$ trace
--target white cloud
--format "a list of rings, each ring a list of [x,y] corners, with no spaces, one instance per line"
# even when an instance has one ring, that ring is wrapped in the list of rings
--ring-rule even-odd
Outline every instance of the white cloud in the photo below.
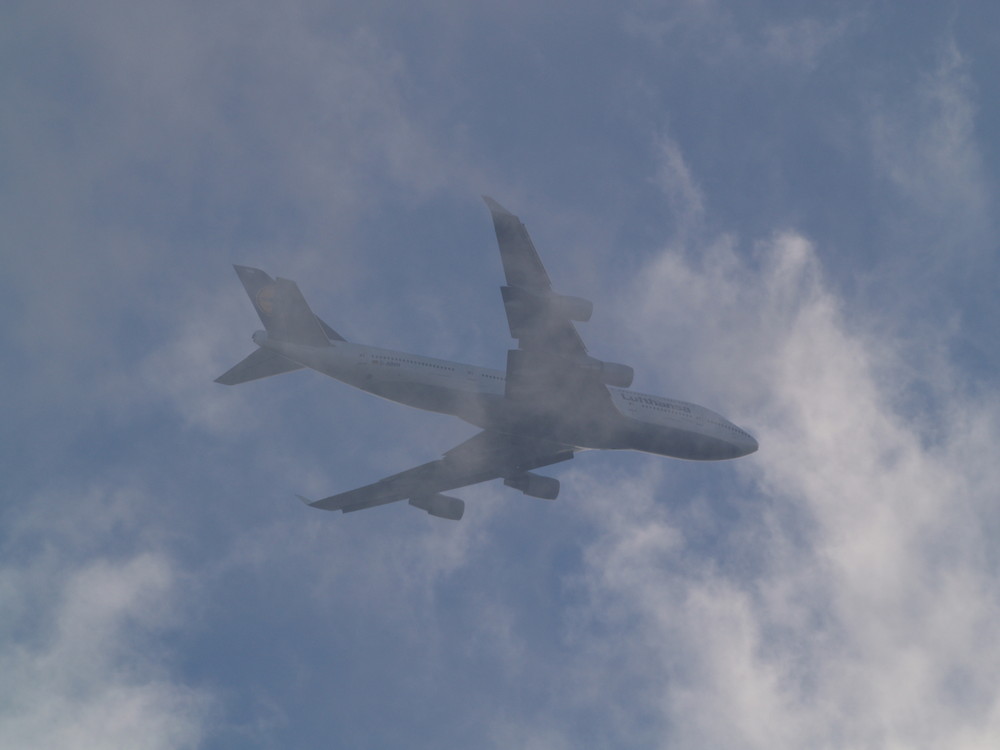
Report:
[[[357,217],[388,184],[424,197],[464,179],[455,142],[443,145],[420,123],[420,105],[407,101],[408,72],[400,55],[364,25],[342,28],[308,3],[235,10],[232,3],[210,8],[108,2],[82,11],[71,4],[50,18],[15,17],[15,25],[63,40],[60,55],[28,54],[4,76],[13,94],[12,114],[1,123],[11,177],[0,212],[13,252],[5,268],[18,314],[4,323],[4,332],[15,347],[21,390],[45,408],[54,401],[115,409],[122,383],[157,370],[182,411],[200,410],[202,422],[224,423],[225,414],[207,414],[205,402],[177,380],[194,366],[215,363],[221,323],[207,318],[221,306],[204,295],[221,287],[216,273],[235,252],[239,261],[254,264],[280,252],[285,275],[317,278],[328,289],[346,288],[362,264],[350,239]],[[77,82],[80,95],[66,96],[67,78]]]
[[[212,702],[205,691],[173,682],[160,666],[161,651],[152,637],[164,619],[175,576],[169,561],[161,555],[141,553],[117,562],[99,558],[81,562],[43,560],[21,565],[5,565],[2,572],[7,623],[0,648],[0,745],[21,748],[176,748],[196,746],[205,736],[205,721]]]
[[[713,55],[730,55],[739,51],[744,44],[732,14],[725,4],[712,0],[685,0],[667,5],[640,3],[638,9],[626,11],[623,18],[623,26],[626,33],[659,47],[696,39],[710,44],[701,50],[693,50],[698,54],[708,54],[710,49]]]
[[[365,520],[317,518],[312,529],[323,534],[298,546],[320,575],[315,586],[331,618],[349,602],[360,620],[399,630],[394,641],[422,644],[426,657],[408,663],[417,679],[467,679],[462,654],[474,654],[498,683],[488,700],[466,702],[498,745],[511,741],[570,746],[580,737],[575,718],[601,711],[600,735],[616,746],[787,748],[809,746],[987,747],[1000,729],[1000,702],[994,679],[1000,660],[990,629],[1000,615],[1000,600],[987,530],[1000,524],[993,500],[999,475],[988,457],[1000,440],[1000,408],[995,397],[973,402],[945,379],[936,384],[951,417],[929,442],[920,423],[896,408],[911,372],[878,322],[859,320],[825,281],[815,246],[800,234],[785,230],[758,244],[750,258],[738,255],[734,238],[724,237],[697,259],[669,250],[649,263],[629,295],[639,371],[676,370],[665,392],[715,405],[758,433],[762,451],[740,462],[708,467],[721,480],[701,487],[710,514],[726,500],[745,509],[738,518],[716,520],[717,543],[699,542],[676,464],[650,458],[637,473],[598,475],[582,460],[561,475],[573,492],[571,511],[587,520],[587,532],[573,534],[583,559],[565,582],[580,594],[558,616],[563,653],[549,653],[526,631],[523,605],[481,567],[496,551],[490,525],[469,517],[460,530],[447,526],[416,528],[405,508]],[[483,575],[479,597],[464,593],[458,612],[436,600],[435,591],[449,588],[465,567]],[[527,682],[541,703],[510,718],[508,690]],[[283,541],[243,539],[242,550],[292,549],[297,531],[289,530]],[[471,628],[456,651],[453,619]],[[382,552],[370,560],[373,533]],[[685,380],[694,393],[676,391]]]
[[[778,63],[793,71],[812,72],[819,64],[826,52],[864,19],[864,13],[843,13],[828,18],[806,17],[769,22],[759,14],[748,12],[737,3],[718,2],[714,0],[688,0],[666,4],[638,4],[638,8],[625,11],[623,24],[625,32],[661,49],[680,48],[688,60],[698,60],[713,66],[734,64],[740,66]]]
[[[887,333],[904,327],[856,318],[850,302],[826,285],[815,246],[797,231],[779,230],[746,257],[733,235],[704,242],[707,199],[678,142],[664,136],[655,180],[679,218],[675,245],[704,246],[698,259],[672,247],[644,267],[620,316],[642,387],[707,403],[757,432],[762,452],[737,464],[709,468],[696,508],[686,504],[677,464],[652,458],[632,475],[596,475],[582,458],[561,475],[581,491],[552,507],[518,508],[519,524],[539,523],[537,536],[503,538],[503,488],[470,491],[481,500],[457,529],[400,506],[360,518],[292,516],[270,527],[235,513],[231,534],[199,569],[205,591],[220,592],[233,570],[283,583],[261,608],[308,589],[308,620],[338,635],[287,653],[318,673],[312,685],[371,706],[389,691],[420,706],[439,706],[427,686],[455,681],[467,689],[444,695],[492,730],[499,746],[578,746],[574,717],[590,715],[609,746],[736,747],[868,746],[987,747],[1000,732],[993,625],[997,622],[995,464],[1000,408],[994,391],[970,396],[941,353],[938,370],[920,375],[909,356],[916,343]],[[229,254],[242,221],[261,222],[238,260],[263,264],[275,252],[291,260],[279,272],[323,290],[359,271],[349,243],[330,243],[332,226],[350,235],[354,210],[389,185],[422,196],[470,181],[459,148],[443,147],[421,120],[405,56],[356,19],[342,25],[319,5],[264,6],[234,15],[232,3],[209,9],[111,3],[100,13],[68,6],[58,29],[68,42],[54,67],[78,65],[84,97],[73,99],[31,65],[21,68],[4,139],[18,160],[2,217],[14,247],[25,248],[8,266],[19,310],[6,324],[35,403],[96,401],[122,411],[166,401],[191,425],[221,436],[277,422],[273,403],[245,417],[259,389],[227,394],[210,380],[248,351],[253,315],[234,277],[195,274],[206,263],[229,270],[200,243]],[[190,747],[206,735],[211,696],[174,679],[157,636],[171,625],[180,587],[172,558],[147,548],[108,552],[141,525],[131,491],[117,490],[10,512],[16,544],[0,570],[5,612],[0,681],[0,742],[14,746]],[[900,217],[959,240],[989,225],[966,59],[951,46],[912,102],[873,114],[873,148],[881,174],[915,209]],[[814,66],[845,28],[808,21],[762,27],[764,47],[749,42],[723,3],[693,2],[626,21],[630,32],[723,66],[763,54],[792,65]],[[306,490],[336,491],[354,462],[419,463],[440,434],[427,414],[372,452],[364,443],[385,427],[339,416],[342,432],[297,442],[263,434],[268,456],[254,477],[286,476]],[[528,612],[526,590],[553,567],[554,552],[526,574],[521,539],[582,551],[566,582],[578,595]],[[336,684],[343,673],[368,676],[371,666],[344,655],[353,647],[389,650],[377,676],[406,674],[404,684]],[[936,424],[900,410],[916,376],[934,390]],[[276,692],[259,698],[277,725],[294,724],[292,699]],[[267,220],[274,195],[308,216]],[[716,512],[721,501],[746,509],[735,519]],[[717,534],[709,546],[695,534],[695,520]],[[185,435],[167,431],[151,443],[159,449]],[[944,326],[929,343],[936,353],[951,331]],[[174,218],[194,216],[201,224],[177,227]],[[551,656],[546,637],[568,646]],[[477,666],[500,686],[478,682]],[[509,699],[529,692],[537,705]]]
[[[784,747],[825,746],[988,747],[1000,730],[1000,694],[993,678],[1000,666],[1000,648],[989,632],[1000,615],[1000,598],[987,531],[1000,523],[994,501],[999,472],[984,456],[1000,444],[1000,404],[995,394],[971,402],[945,382],[937,383],[952,415],[932,444],[922,439],[916,424],[894,407],[908,374],[893,355],[901,343],[871,333],[825,285],[815,251],[807,239],[788,231],[760,244],[753,263],[738,258],[724,241],[697,262],[666,251],[642,275],[633,298],[645,303],[639,328],[646,366],[679,366],[686,376],[702,372],[698,394],[737,412],[760,439],[761,451],[738,465],[740,475],[758,488],[746,498],[745,529],[726,536],[727,548],[691,550],[682,513],[649,504],[656,496],[670,496],[670,479],[596,480],[584,508],[606,531],[587,554],[588,617],[625,648],[584,640],[596,664],[593,682],[628,686],[620,699],[633,717],[656,716],[664,747]],[[699,334],[658,327],[662,320],[686,320]],[[607,497],[630,498],[608,508]]]
[[[894,194],[904,201],[904,210],[890,215],[896,240],[907,244],[905,252],[895,259],[895,266],[926,283],[956,278],[965,283],[975,282],[978,273],[994,254],[993,190],[987,176],[976,130],[977,95],[968,60],[951,37],[940,46],[933,69],[921,76],[914,86],[895,91],[873,100],[870,113],[872,150],[877,174],[883,178]]]
[[[697,231],[702,230],[705,217],[704,197],[693,176],[676,141],[665,133],[658,141],[659,158],[655,160],[658,167],[653,182],[663,193],[669,208],[676,218],[676,233],[678,240],[682,243],[690,241]]]
[[[768,25],[764,29],[764,54],[784,64],[794,66],[807,71],[816,67],[821,56],[831,44],[843,37],[855,19],[846,17],[842,17],[831,21],[826,21],[814,18],[804,18],[793,21]]]
[[[0,621],[0,745],[14,748],[176,748],[197,746],[205,737],[214,699],[206,689],[178,681],[167,667],[171,655],[161,636],[182,623],[180,612],[185,603],[176,566],[169,556],[156,550],[156,530],[149,528],[150,497],[136,487],[94,487],[73,493],[38,493],[6,517],[0,559],[0,590],[4,603],[4,616]]]

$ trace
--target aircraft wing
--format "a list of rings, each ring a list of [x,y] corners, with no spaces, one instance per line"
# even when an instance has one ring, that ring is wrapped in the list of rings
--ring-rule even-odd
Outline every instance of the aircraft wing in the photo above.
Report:
[[[312,502],[307,501],[310,506],[326,510],[339,510],[346,513],[409,499],[411,503],[426,510],[426,501],[442,492],[498,478],[518,477],[533,469],[573,458],[574,447],[551,441],[521,437],[514,437],[488,430],[480,433],[445,453],[444,457],[385,478],[372,484]],[[462,517],[459,509],[456,519]]]
[[[550,280],[526,229],[519,219],[490,197],[483,197],[491,212],[507,283],[502,292],[511,335],[519,341],[520,348],[527,351],[537,350],[572,357],[586,356],[587,350],[563,304],[552,304],[553,300],[575,300],[553,294]],[[583,319],[589,318],[589,311]]]
[[[590,356],[572,321],[589,321],[593,305],[584,299],[556,294],[552,289],[550,280],[526,229],[519,219],[490,197],[483,196],[492,216],[507,284],[501,288],[511,336],[518,340],[519,348],[508,352],[505,396],[531,405],[537,411],[564,414],[580,411],[583,404],[593,413],[615,414],[606,385],[630,387],[633,372],[628,366],[602,362]]]

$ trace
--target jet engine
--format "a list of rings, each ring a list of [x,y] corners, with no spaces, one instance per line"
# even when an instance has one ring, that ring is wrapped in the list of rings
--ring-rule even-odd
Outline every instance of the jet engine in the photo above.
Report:
[[[593,365],[597,371],[600,379],[605,384],[615,387],[628,388],[631,386],[634,376],[634,371],[632,367],[622,364],[597,360],[593,360]]]
[[[554,478],[539,475],[529,472],[509,477],[504,479],[504,484],[520,491],[525,495],[542,499],[553,500],[558,496],[560,488],[560,481]]]
[[[409,500],[409,504],[426,511],[430,515],[441,518],[458,521],[463,517],[465,504],[461,499],[437,493],[427,496],[414,497]]]
[[[589,321],[593,312],[593,303],[586,299],[577,297],[567,296],[552,293],[548,296],[547,300],[550,311],[557,316],[567,318],[572,321],[583,322]]]
[[[592,317],[593,303],[587,299],[548,292],[541,293],[518,286],[502,286],[501,291],[509,315],[514,314],[512,323],[516,328],[528,324],[530,319],[539,315],[551,315],[579,322],[587,322]]]

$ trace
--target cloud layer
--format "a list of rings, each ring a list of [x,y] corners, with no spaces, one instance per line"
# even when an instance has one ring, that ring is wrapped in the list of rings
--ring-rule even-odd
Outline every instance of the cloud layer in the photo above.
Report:
[[[670,482],[662,479],[648,486],[593,481],[597,486],[586,507],[595,518],[608,518],[607,497],[638,497],[639,502],[617,504],[611,514],[619,520],[587,550],[590,615],[625,642],[635,706],[656,717],[669,746],[789,747],[828,746],[987,747],[997,733],[1000,709],[993,680],[1000,653],[989,633],[1000,612],[990,533],[999,520],[992,488],[1000,478],[983,454],[1000,439],[1000,414],[995,400],[966,400],[949,381],[936,384],[950,418],[927,435],[921,424],[892,408],[907,385],[907,370],[892,366],[895,342],[872,334],[848,316],[845,304],[825,286],[814,249],[804,238],[787,232],[759,245],[753,263],[722,250],[694,263],[674,251],[658,257],[641,282],[647,301],[644,330],[653,330],[651,322],[683,315],[699,320],[699,334],[684,346],[668,331],[659,341],[651,333],[642,342],[650,359],[680,357],[693,371],[727,373],[729,402],[757,429],[762,451],[738,467],[749,486],[739,501],[749,506],[722,545],[707,552],[687,542],[690,518],[684,511],[655,513],[641,496],[670,496]],[[603,668],[610,675],[621,669],[621,646]],[[704,391],[722,388],[710,380]],[[709,502],[725,508],[725,497]]]
[[[179,625],[185,597],[178,594],[178,570],[168,555],[147,550],[109,554],[100,550],[117,547],[116,535],[137,533],[133,507],[144,500],[133,488],[95,488],[78,499],[70,520],[47,514],[58,504],[38,496],[2,538],[6,561],[0,566],[0,587],[5,605],[0,643],[0,745],[24,748],[77,747],[100,748],[128,747],[158,749],[199,746],[205,735],[204,727],[214,705],[209,692],[178,679],[169,666],[173,657],[162,636]]]
[[[986,94],[996,56],[973,12],[845,2],[830,16],[723,2],[462,9],[447,1],[409,9],[346,3],[172,5],[107,2],[8,7],[0,31],[3,163],[4,293],[4,502],[0,509],[0,745],[16,747],[570,747],[993,747],[1000,732],[997,557],[1000,412],[995,376],[995,108]],[[304,372],[226,390],[210,381],[248,352],[256,320],[228,264],[249,263],[297,280],[316,311],[351,340],[499,366],[508,343],[499,299],[500,265],[480,192],[492,194],[525,220],[559,291],[594,298],[595,319],[580,330],[594,354],[636,366],[636,388],[704,403],[751,429],[762,450],[741,462],[701,466],[646,456],[585,454],[552,470],[565,484],[557,503],[533,501],[494,485],[467,489],[467,518],[451,526],[398,506],[342,517],[305,510],[290,495],[332,493],[433,458],[473,432],[468,425],[384,403]]]

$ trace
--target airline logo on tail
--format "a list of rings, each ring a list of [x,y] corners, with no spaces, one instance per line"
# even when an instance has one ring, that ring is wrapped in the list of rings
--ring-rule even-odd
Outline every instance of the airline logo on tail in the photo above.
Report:
[[[268,284],[260,289],[255,296],[255,301],[258,308],[261,312],[269,315],[273,313],[274,288],[274,284]]]

